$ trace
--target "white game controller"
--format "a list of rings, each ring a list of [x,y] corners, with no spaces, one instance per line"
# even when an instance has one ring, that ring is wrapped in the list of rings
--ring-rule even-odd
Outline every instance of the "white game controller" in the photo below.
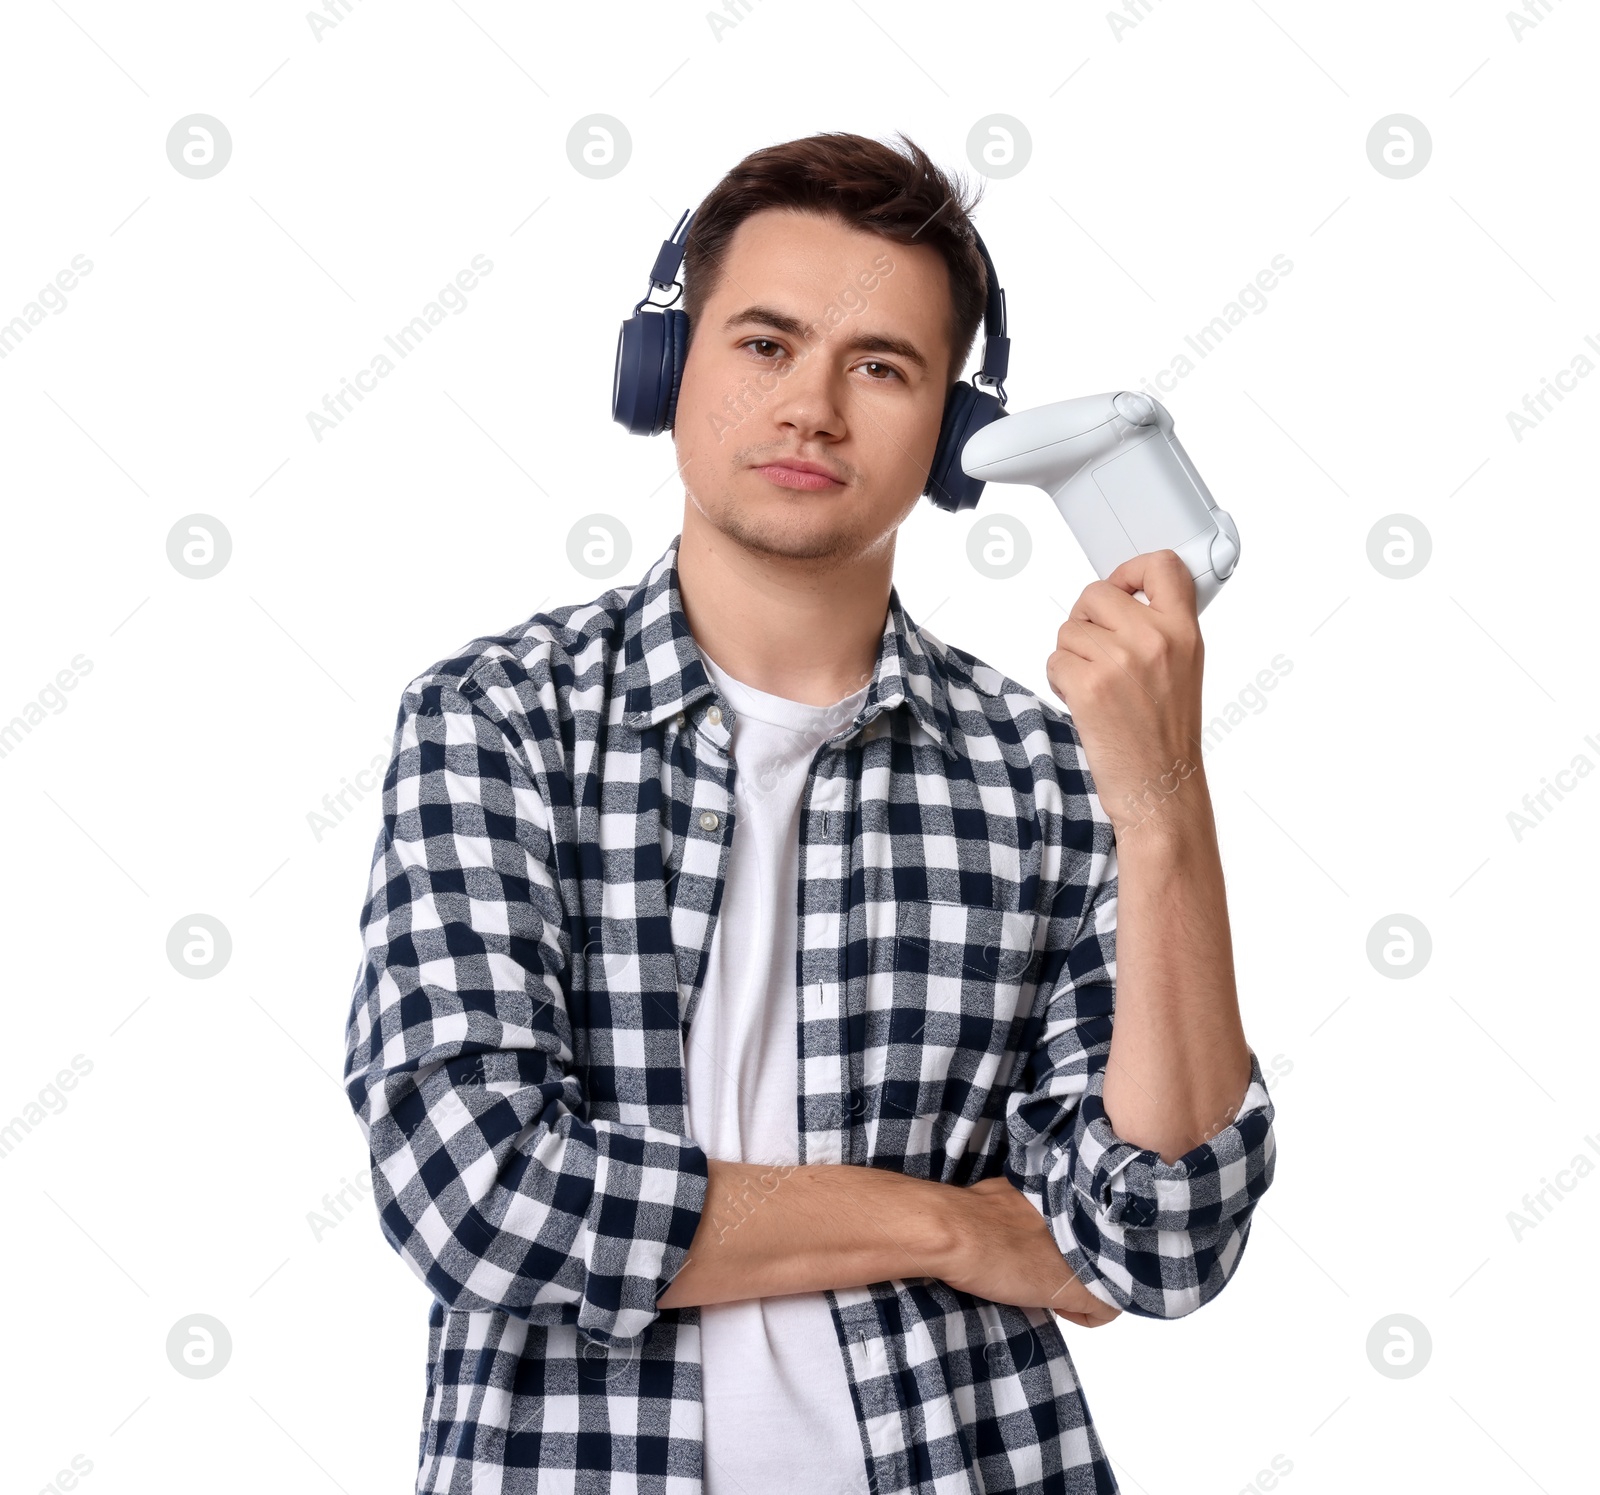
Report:
[[[1173,549],[1195,578],[1197,611],[1203,611],[1236,567],[1241,547],[1235,522],[1216,502],[1174,433],[1172,417],[1160,402],[1140,393],[1121,391],[1066,400],[1007,415],[980,428],[964,445],[961,466],[974,479],[1039,486],[1049,493],[1101,580],[1128,558],[1160,549]],[[1148,603],[1142,589],[1133,595]]]

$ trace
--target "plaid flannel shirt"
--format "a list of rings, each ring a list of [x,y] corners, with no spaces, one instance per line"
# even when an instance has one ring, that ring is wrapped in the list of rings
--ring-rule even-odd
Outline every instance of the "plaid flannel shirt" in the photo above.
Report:
[[[478,639],[419,675],[403,691],[362,924],[364,951],[346,1026],[345,1090],[369,1144],[382,1234],[433,1293],[416,1491],[699,1492],[703,1460],[699,1309],[656,1306],[687,1254],[707,1198],[707,1153],[686,1131],[684,1044],[702,985],[736,819],[731,706],[717,697],[680,607],[676,537],[640,582]],[[1254,1205],[1274,1174],[1273,1110],[1257,1058],[1233,1123],[1170,1164],[1112,1132],[1101,1099],[1115,1003],[1116,846],[1070,717],[976,658],[914,626],[892,588],[873,680],[859,714],[815,753],[802,797],[794,1000],[799,1046],[796,1109],[800,1162],[863,1164],[961,1186],[1003,1172],[1040,1212],[1067,1262],[1092,1293],[1130,1314],[1184,1316],[1219,1294],[1241,1261]],[[914,1277],[827,1293],[861,1434],[863,1495],[1117,1491],[1057,1318]]]

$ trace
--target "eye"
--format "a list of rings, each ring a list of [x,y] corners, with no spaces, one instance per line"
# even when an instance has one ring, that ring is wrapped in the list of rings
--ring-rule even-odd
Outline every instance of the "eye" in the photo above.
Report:
[[[781,345],[772,339],[764,338],[753,338],[746,341],[739,346],[749,348],[757,344],[763,344],[769,347],[781,349]],[[773,361],[769,356],[759,355],[765,361]]]
[[[890,365],[877,361],[870,361],[860,366],[866,368],[876,368],[884,370],[896,380],[903,382],[903,377],[897,369]],[[882,378],[874,377],[868,382],[889,382]]]

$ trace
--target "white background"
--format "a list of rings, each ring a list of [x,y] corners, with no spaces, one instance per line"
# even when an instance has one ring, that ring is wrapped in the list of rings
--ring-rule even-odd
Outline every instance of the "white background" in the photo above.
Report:
[[[1600,1160],[1591,933],[1600,784],[1589,774],[1519,839],[1506,817],[1579,755],[1600,764],[1600,697],[1592,664],[1597,379],[1585,379],[1519,442],[1506,418],[1595,338],[1593,10],[1564,0],[1518,38],[1502,4],[1159,0],[1119,38],[1100,5],[752,4],[719,38],[701,5],[572,7],[361,1],[319,40],[298,6],[19,1],[5,7],[0,323],[82,253],[94,267],[0,362],[6,548],[0,723],[22,714],[80,654],[93,666],[1,759],[9,1035],[0,1049],[0,1122],[33,1114],[0,1159],[6,1217],[8,1486],[40,1491],[79,1455],[86,1490],[409,1490],[422,1402],[427,1296],[362,1206],[318,1238],[307,1218],[366,1161],[338,1076],[379,795],[317,837],[307,817],[387,749],[402,686],[468,639],[640,578],[682,524],[671,439],[630,440],[608,412],[615,340],[664,235],[750,149],[827,129],[910,137],[969,178],[971,126],[1004,112],[1032,137],[1027,167],[988,186],[976,217],[1008,293],[1012,408],[1143,383],[1280,253],[1293,272],[1165,398],[1189,452],[1243,535],[1241,568],[1205,615],[1207,708],[1254,704],[1209,753],[1247,1036],[1270,1073],[1280,1153],[1237,1279],[1203,1311],[1175,1323],[1123,1318],[1068,1337],[1099,1429],[1127,1492],[1244,1491],[1279,1455],[1280,1491],[1593,1490],[1594,1233]],[[912,617],[1049,697],[1043,661],[1090,568],[1042,493],[991,484],[975,514],[919,508],[901,531],[896,583]],[[306,418],[480,252],[494,262],[467,302],[320,442]],[[990,581],[966,561],[968,529],[1002,513],[1027,526],[1034,558],[1018,580]],[[610,583],[579,575],[565,558],[572,521],[598,511],[626,526],[632,558]],[[168,164],[167,132],[192,112],[222,120],[234,146],[225,170],[195,181]],[[594,112],[621,119],[633,142],[626,169],[594,181],[568,164],[568,130]],[[198,911],[227,927],[234,953],[213,979],[186,979],[166,957],[168,931]],[[189,1380],[167,1362],[168,1331],[196,1312],[225,1324],[233,1350],[222,1374]],[[1368,131],[1393,112],[1422,120],[1434,147],[1425,170],[1397,181],[1369,163]],[[168,561],[168,531],[196,512],[222,521],[234,550],[218,576],[197,582]],[[1422,921],[1433,943],[1425,968],[1394,980],[1367,959],[1368,932],[1395,912]],[[1379,573],[1367,535],[1395,512],[1427,528],[1432,559],[1408,581]],[[1431,1359],[1405,1380],[1375,1370],[1367,1337],[1396,1312],[1427,1326]],[[47,1108],[26,1112],[77,1054],[93,1067]],[[1558,1176],[1537,1224],[1517,1235],[1507,1215]],[[1293,663],[1268,694],[1247,691],[1278,654]]]

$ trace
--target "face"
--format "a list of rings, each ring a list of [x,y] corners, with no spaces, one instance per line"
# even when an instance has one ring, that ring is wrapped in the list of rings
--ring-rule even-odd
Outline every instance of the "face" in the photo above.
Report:
[[[814,213],[769,208],[744,219],[730,240],[716,285],[696,321],[673,419],[677,461],[690,503],[705,521],[750,551],[796,559],[858,560],[886,548],[922,493],[935,450],[951,369],[949,275],[941,255],[924,245],[904,246]],[[785,461],[824,468],[822,478],[785,469]]]

